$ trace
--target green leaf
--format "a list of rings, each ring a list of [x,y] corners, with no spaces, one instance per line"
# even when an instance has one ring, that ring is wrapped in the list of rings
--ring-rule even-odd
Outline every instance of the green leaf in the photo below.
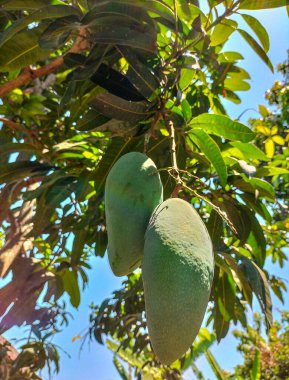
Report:
[[[238,52],[233,52],[227,51],[229,52],[224,52],[219,54],[218,59],[218,61],[222,63],[233,62],[240,60],[242,60],[245,58]]]
[[[27,177],[37,176],[46,174],[50,169],[51,171],[51,166],[34,161],[18,161],[20,162],[15,162],[4,165],[0,165],[0,183],[9,183],[13,182],[18,181]]]
[[[288,5],[288,0],[245,0],[239,5],[239,9],[246,9],[251,10],[266,9],[282,7]]]
[[[250,371],[250,379],[253,380],[260,380],[261,376],[261,366],[260,357],[260,353],[259,349],[256,348],[254,357],[253,366],[251,370]]]
[[[232,182],[234,186],[238,187],[242,191],[255,194],[256,197],[264,197],[271,201],[275,202],[275,191],[273,186],[268,182],[262,179],[256,178],[249,178],[247,177],[243,174],[241,174],[240,177],[233,178]]]
[[[251,230],[251,225],[250,221],[247,215],[240,206],[234,199],[228,196],[222,200],[220,206],[226,214],[227,218],[231,223],[234,228],[233,233],[237,235],[240,240],[240,244],[242,245],[246,242]]]
[[[197,144],[201,150],[212,164],[218,174],[221,185],[225,188],[227,181],[227,169],[220,150],[217,144],[204,130],[195,128],[190,132],[190,138],[193,135],[197,137]]]
[[[230,323],[230,319],[232,318],[234,311],[235,295],[234,282],[231,276],[224,272],[222,270],[217,282],[215,283],[214,294],[215,301],[214,308],[214,328],[216,332],[218,342],[227,335],[229,329]]]
[[[126,74],[126,76],[129,80],[134,86],[142,95],[148,99],[158,88],[159,84],[156,77],[146,65],[146,64],[142,62],[136,54],[130,49],[124,46],[119,46],[118,49],[129,64],[129,68]]]
[[[230,153],[234,156],[241,159],[247,159],[267,161],[269,160],[265,153],[255,145],[250,143],[244,143],[236,141],[228,143],[228,146],[232,146],[233,148],[226,150],[226,152]]]
[[[90,131],[96,129],[106,123],[109,119],[102,115],[92,110],[89,110],[84,116],[82,115],[81,119],[77,122],[75,128],[80,131]]]
[[[205,352],[205,356],[210,366],[216,377],[214,377],[218,380],[226,380],[227,378],[224,373],[224,372],[219,365],[210,350],[208,350]]]
[[[207,225],[206,225],[212,241],[214,249],[215,250],[217,251],[220,246],[221,246],[223,233],[223,221],[219,214],[213,209],[212,209]]]
[[[238,277],[240,281],[240,285],[239,286],[244,294],[245,298],[250,305],[252,305],[252,291],[244,274],[244,273],[238,264],[233,256],[225,252],[221,252],[227,262],[230,264],[231,269],[235,272]]]
[[[65,16],[73,15],[80,16],[80,12],[74,7],[66,5],[60,5],[56,6],[50,5],[52,6],[45,6],[23,18],[19,19],[12,23],[10,27],[5,30],[0,36],[0,47],[17,33],[24,29],[30,24],[34,22],[38,22],[45,19],[51,18],[51,19],[64,17]],[[26,4],[25,7],[26,10]]]
[[[98,112],[102,114],[107,117],[112,118],[119,120],[129,121],[131,122],[140,120],[145,119],[149,116],[148,109],[148,104],[145,102],[133,102],[125,100],[119,97],[107,92],[101,92],[96,95],[89,101],[89,105]]]
[[[65,43],[72,31],[79,30],[80,26],[79,17],[74,15],[63,17],[55,21],[48,26],[40,36],[38,41],[41,48],[48,49],[56,49]]]
[[[196,117],[190,122],[189,126],[193,128],[200,128],[208,133],[223,137],[230,140],[234,140],[244,142],[248,142],[252,140],[255,136],[254,132],[244,125],[225,116],[219,115],[207,114],[203,114]]]
[[[74,267],[79,264],[84,251],[84,245],[86,244],[87,240],[87,230],[83,229],[79,230],[81,231],[75,231],[75,235],[72,247],[71,254],[71,265]]]
[[[256,53],[270,69],[272,72],[273,74],[274,72],[274,68],[269,58],[266,53],[263,49],[253,37],[244,30],[240,29],[237,29],[238,31],[241,35]]]
[[[41,31],[37,28],[32,29],[18,33],[1,47],[0,64],[0,70],[5,72],[10,71],[17,70],[35,63],[46,58],[50,55],[50,51],[39,48],[38,39]]]
[[[140,7],[132,2],[124,1],[110,1],[105,3],[101,2],[97,2],[94,6],[90,11],[86,13],[82,20],[82,26],[93,27],[101,18],[105,18],[105,22],[107,23],[115,17],[121,20],[127,19],[129,23],[133,22],[138,23],[146,23],[152,26],[153,22],[146,11],[144,6]]]
[[[210,45],[212,46],[216,46],[220,45],[224,43],[228,40],[230,36],[236,29],[238,25],[236,21],[225,19],[220,23],[216,25],[210,37],[211,42]]]
[[[259,20],[252,16],[251,15],[241,14],[241,15],[245,21],[251,28],[255,33],[262,45],[264,50],[267,53],[269,51],[270,45],[269,36],[266,29],[264,27],[260,22]]]
[[[181,105],[183,116],[185,121],[188,122],[191,120],[192,116],[192,112],[191,107],[189,103],[185,98],[183,101],[182,99]]]
[[[78,283],[78,279],[77,272],[74,270],[70,270],[70,268],[66,268],[61,271],[60,274],[62,281],[64,290],[67,292],[70,297],[70,302],[73,307],[78,308],[78,307],[80,303],[80,292]]]
[[[122,380],[129,380],[130,377],[128,373],[125,369],[123,365],[122,365],[120,361],[115,354],[113,358],[113,363],[119,375]]]
[[[252,290],[256,295],[262,309],[265,315],[267,327],[267,330],[272,324],[272,303],[268,283],[267,278],[265,274],[261,268],[251,260],[244,257],[242,257],[242,262],[241,267],[244,272],[250,286]]]
[[[126,153],[134,149],[137,143],[137,138],[130,138],[126,139],[119,137],[115,137],[117,138],[113,138],[111,143],[107,149],[100,162],[96,170],[94,177],[95,184],[95,188],[97,192],[102,192],[103,190],[106,179],[107,176],[112,167],[119,158]]]
[[[289,170],[285,168],[276,167],[270,166],[264,166],[258,169],[257,170],[255,175],[258,177],[265,177],[279,175],[289,174]]]
[[[63,1],[57,0],[25,0],[25,10],[32,10],[39,9],[48,5],[66,5]],[[14,10],[18,10],[22,11],[23,9],[23,0],[2,0],[0,3],[1,8],[7,10],[13,11]]]
[[[251,87],[249,83],[243,80],[242,79],[238,74],[234,75],[231,74],[231,75],[227,77],[224,81],[224,87],[227,88],[232,91],[248,91]]]
[[[254,213],[246,206],[241,206],[247,215],[247,220],[250,225],[250,234],[246,242],[251,246],[252,250],[252,255],[255,259],[255,260],[261,268],[264,266],[266,257],[266,239],[262,227],[259,222]]]

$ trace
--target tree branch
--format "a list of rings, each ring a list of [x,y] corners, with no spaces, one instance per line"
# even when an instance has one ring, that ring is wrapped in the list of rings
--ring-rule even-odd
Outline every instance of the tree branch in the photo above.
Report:
[[[48,64],[36,69],[29,67],[25,68],[18,77],[0,86],[0,99],[6,95],[13,90],[22,86],[37,78],[48,75],[53,72],[54,72],[64,64],[64,57],[69,53],[79,53],[86,50],[91,46],[87,38],[87,32],[85,28],[81,28],[78,36],[75,43],[69,51],[63,55],[57,58]]]

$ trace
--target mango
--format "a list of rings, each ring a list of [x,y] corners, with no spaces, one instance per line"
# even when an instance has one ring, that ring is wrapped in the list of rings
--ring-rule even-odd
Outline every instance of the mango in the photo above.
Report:
[[[201,326],[209,299],[214,270],[214,262],[212,242],[205,226],[199,215],[188,202],[175,198],[171,198],[159,205],[155,210],[151,218],[146,232],[142,270],[144,290],[146,315],[149,335],[155,354],[163,364],[170,364],[183,355],[191,346]]]
[[[162,200],[163,189],[159,174],[153,161],[144,154],[137,152],[131,152],[122,156],[113,166],[107,177],[105,187],[105,210],[108,239],[108,247],[107,249],[109,262],[113,273],[117,276],[122,276],[127,275],[140,266],[143,258],[144,244],[144,237],[147,226],[152,213],[155,208]]]

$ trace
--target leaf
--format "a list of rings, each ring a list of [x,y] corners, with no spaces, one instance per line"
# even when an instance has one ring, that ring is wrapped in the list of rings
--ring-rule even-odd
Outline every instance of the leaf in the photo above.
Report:
[[[289,174],[289,170],[285,168],[269,166],[264,166],[256,170],[256,177],[265,177],[279,175]]]
[[[72,247],[71,254],[71,265],[74,267],[78,265],[79,265],[82,256],[84,251],[84,246],[87,242],[87,236],[88,234],[86,229],[82,229],[79,231],[75,231],[75,234]]]
[[[97,6],[93,8],[91,15],[87,14],[83,20],[83,25],[86,25],[90,30],[94,43],[99,44],[108,44],[128,46],[132,48],[139,49],[155,54],[157,47],[156,43],[157,37],[156,29],[150,18],[143,10],[134,7],[130,5],[128,10],[128,4],[120,4],[117,2],[112,2],[112,4],[108,5],[102,10],[100,10],[101,13],[105,13],[107,15],[101,17],[93,12],[98,10]],[[126,10],[119,12],[123,15],[118,14],[119,8],[123,8],[124,6]],[[135,18],[134,14],[137,10],[139,14]],[[144,14],[142,18],[139,18],[140,14]],[[109,11],[109,7],[112,7],[112,11]],[[146,22],[140,21],[145,18]],[[99,5],[103,7],[103,3]]]
[[[262,45],[263,48],[266,53],[269,51],[270,45],[269,36],[266,29],[264,27],[260,22],[259,20],[254,17],[250,15],[245,14],[241,14],[241,15],[245,21],[251,28],[254,31]]]
[[[227,90],[227,88],[232,91],[248,91],[251,87],[249,83],[241,79],[241,78],[237,73],[236,75],[232,75],[228,76],[227,77],[224,81],[224,86]]]
[[[244,206],[242,206],[242,207],[244,211],[247,215],[247,219],[249,222],[251,226],[250,227],[250,234],[247,240],[247,243],[251,246],[252,250],[252,255],[257,263],[262,269],[265,263],[266,255],[266,240],[262,227],[259,222],[255,215],[248,207]]]
[[[116,355],[114,355],[113,359],[113,363],[119,375],[122,380],[129,380],[129,375],[127,371],[126,371],[124,367],[118,359]]]
[[[259,111],[260,114],[264,117],[265,117],[269,116],[270,112],[265,106],[260,104],[258,107]]]
[[[117,138],[113,138],[111,143],[107,149],[100,162],[97,168],[94,176],[95,186],[97,193],[102,192],[103,190],[106,179],[107,176],[112,167],[115,163],[123,154],[127,153],[132,150],[136,146],[137,142],[137,138],[130,138],[126,139],[119,137],[115,137]]]
[[[233,257],[229,254],[225,252],[221,252],[227,262],[229,263],[232,269],[236,274],[240,282],[241,287],[240,285],[242,291],[243,291],[245,298],[250,305],[252,305],[252,292],[247,280],[242,270],[238,264]]]
[[[9,143],[1,145],[0,156],[2,155],[6,155],[7,153],[27,152],[29,153],[34,152],[35,154],[35,146],[27,143]]]
[[[218,61],[222,63],[223,62],[225,63],[230,62],[234,62],[239,60],[243,60],[244,58],[239,52],[235,52],[227,51],[229,52],[224,52],[219,54],[218,59]]]
[[[17,70],[35,63],[46,58],[50,55],[50,51],[48,50],[41,49],[38,44],[38,38],[41,32],[37,27],[32,29],[18,33],[1,47],[0,64],[0,70],[5,72],[10,71]]]
[[[81,131],[90,131],[94,129],[96,129],[106,123],[109,119],[102,115],[92,110],[88,110],[88,112],[77,121],[75,126],[76,130]]]
[[[131,23],[142,23],[144,22],[153,25],[153,23],[151,19],[148,15],[143,6],[142,7],[138,6],[132,2],[126,1],[114,1],[107,2],[96,2],[90,11],[86,13],[82,20],[82,25],[85,26],[90,27],[97,23],[101,18],[105,18],[107,21],[114,19],[111,17],[116,17],[120,20],[126,20]]]
[[[16,34],[26,28],[29,24],[50,18],[52,19],[72,15],[80,16],[80,13],[77,8],[67,5],[61,5],[55,6],[51,5],[47,6],[41,8],[25,17],[19,19],[12,23],[10,27],[3,32],[0,37],[0,47],[10,39]],[[26,4],[25,2],[25,10],[26,8]]]
[[[261,149],[259,149],[256,145],[249,143],[244,143],[236,141],[232,142],[230,142],[229,145],[237,149],[241,154],[236,156],[237,158],[246,159],[259,160],[266,161],[270,160],[268,158]],[[234,155],[234,149],[232,149],[232,155]],[[228,151],[231,151],[230,147]]]
[[[251,370],[250,371],[250,379],[253,380],[260,380],[261,376],[261,366],[260,357],[260,353],[259,349],[256,348],[254,357],[253,366]]]
[[[220,150],[216,143],[204,130],[196,128],[191,131],[190,136],[195,135],[197,138],[197,144],[201,150],[212,164],[218,174],[221,185],[225,188],[227,181],[227,169]]]
[[[224,373],[224,372],[220,367],[210,350],[208,350],[205,352],[205,356],[210,366],[216,377],[214,377],[218,380],[226,380],[227,378],[227,377]]]
[[[39,9],[48,5],[67,5],[63,2],[58,0],[25,0],[25,10],[30,10]],[[23,0],[2,0],[1,7],[2,9],[9,10],[23,10]]]
[[[70,302],[73,307],[78,308],[78,307],[80,303],[80,292],[78,283],[77,272],[74,270],[70,270],[70,268],[65,268],[59,272],[63,285],[64,290],[67,292],[70,297]]]
[[[283,146],[285,143],[285,141],[283,137],[278,135],[274,135],[270,138],[272,138],[273,142],[279,145]]]
[[[48,49],[56,49],[65,43],[72,31],[77,31],[80,27],[80,20],[79,16],[71,15],[64,17],[60,18],[50,24],[44,31],[40,36],[38,41],[41,48]]]
[[[246,214],[236,201],[228,196],[220,202],[220,206],[225,212],[228,220],[230,221],[234,228],[233,232],[240,240],[240,244],[243,245],[247,240],[250,233],[251,228],[251,224]]]
[[[262,179],[256,178],[250,178],[246,177],[243,173],[241,175],[232,179],[232,184],[241,190],[245,192],[252,193],[256,196],[259,197],[264,197],[271,201],[275,202],[275,191],[273,186],[268,182]]]
[[[210,134],[213,134],[230,140],[234,140],[243,142],[247,142],[252,141],[255,135],[254,132],[244,125],[225,116],[219,115],[207,114],[203,114],[194,118],[189,124],[190,127],[195,128],[200,128]]]
[[[242,257],[242,262],[241,267],[245,274],[249,284],[252,290],[256,295],[262,309],[265,315],[266,320],[267,330],[272,324],[272,305],[271,298],[269,290],[268,283],[265,273],[252,260]]]
[[[239,5],[239,9],[246,9],[251,10],[266,9],[282,7],[288,5],[288,0],[245,0]]]
[[[132,83],[127,76],[122,74],[118,71],[102,63],[90,78],[92,81],[108,91],[110,93],[123,99],[131,101],[140,101],[145,100],[145,98]]]
[[[109,93],[101,92],[95,96],[89,101],[89,105],[98,112],[109,118],[114,118],[118,120],[131,121],[131,122],[140,120],[145,119],[149,116],[148,109],[148,105],[144,102],[133,102],[125,100],[119,97]]]
[[[18,181],[27,177],[39,176],[40,175],[45,175],[52,167],[46,164],[42,164],[38,162],[34,161],[18,161],[20,162],[15,162],[4,165],[0,165],[0,183],[9,183],[13,182]]]
[[[207,225],[206,225],[212,241],[214,249],[215,250],[217,251],[220,246],[221,246],[223,233],[223,221],[219,214],[213,209],[212,209]]]
[[[220,275],[215,285],[214,294],[215,303],[214,304],[214,328],[216,332],[218,342],[227,335],[229,328],[230,324],[230,320],[232,317],[234,312],[235,294],[232,278],[228,276],[228,274],[224,272],[220,272]]]
[[[220,45],[224,43],[228,40],[230,36],[236,29],[238,25],[236,21],[225,19],[216,25],[210,37],[211,42],[210,43],[211,46],[216,46]]]
[[[241,35],[251,47],[263,61],[270,69],[272,72],[273,73],[274,73],[274,69],[272,64],[269,58],[266,53],[263,49],[253,37],[244,30],[240,29],[237,29],[238,31]]]
[[[265,145],[265,151],[267,155],[269,158],[273,158],[275,151],[275,144],[272,138],[268,138],[267,140],[266,138]]]
[[[153,93],[158,89],[159,85],[158,80],[145,63],[141,61],[135,53],[130,49],[124,46],[119,46],[118,49],[129,64],[129,68],[126,74],[126,76],[129,80],[140,93],[146,98],[150,98]]]

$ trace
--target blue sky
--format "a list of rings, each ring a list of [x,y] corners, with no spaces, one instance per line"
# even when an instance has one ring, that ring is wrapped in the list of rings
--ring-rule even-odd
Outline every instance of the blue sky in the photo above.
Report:
[[[89,285],[82,296],[82,301],[78,310],[70,309],[74,317],[68,328],[54,338],[54,342],[58,344],[72,356],[68,358],[63,352],[61,356],[61,372],[53,377],[53,380],[118,380],[119,377],[112,363],[112,356],[108,349],[92,342],[89,347],[86,343],[79,357],[80,341],[72,342],[72,337],[88,327],[89,305],[92,301],[97,304],[110,295],[112,291],[120,287],[123,278],[118,278],[113,275],[109,267],[107,256],[103,259],[95,258],[91,261],[92,269],[89,273]],[[267,89],[271,87],[274,81],[281,78],[280,74],[272,74],[269,70],[246,43],[235,33],[226,45],[226,50],[239,51],[245,58],[241,65],[252,75],[250,92],[239,93],[242,99],[242,104],[238,106],[228,102],[226,107],[231,117],[236,118],[246,109],[252,108],[258,111],[258,104],[265,103],[264,94]],[[288,18],[285,8],[262,11],[249,12],[258,18],[269,33],[271,44],[269,54],[274,67],[288,57],[286,52],[289,47],[289,27]],[[240,360],[235,348],[236,342],[231,333],[218,345],[214,346],[213,351],[222,367],[230,370]],[[206,378],[215,379],[203,357],[198,362],[199,367],[205,371]],[[267,269],[288,279],[289,265],[286,263],[286,268],[277,272],[277,268],[269,265]],[[240,120],[245,123],[248,118],[258,116],[255,112],[250,110]],[[278,316],[277,309],[285,308],[274,297],[274,315]],[[6,334],[7,338],[12,338],[17,330],[13,329]],[[254,311],[259,310],[257,303],[254,302]],[[189,372],[187,379],[193,380],[193,375]],[[289,308],[289,301],[287,296],[285,307]],[[249,316],[249,321],[252,322],[252,316]],[[44,378],[49,378],[44,373]]]

